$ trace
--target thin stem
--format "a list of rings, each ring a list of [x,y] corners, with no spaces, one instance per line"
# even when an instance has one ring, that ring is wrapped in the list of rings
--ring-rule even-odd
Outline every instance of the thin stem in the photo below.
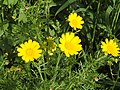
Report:
[[[39,66],[34,62],[33,61],[34,66],[38,69],[39,74],[42,81],[44,80],[42,74],[41,69],[39,64]]]
[[[112,24],[112,30],[114,28],[115,22],[117,16],[117,12],[116,12],[113,19]]]
[[[46,37],[50,36],[49,35],[49,19],[50,9],[49,11],[50,7],[49,4],[49,0],[46,0],[45,10],[46,18],[46,25],[47,27],[46,30],[47,28]],[[50,61],[49,60],[48,47],[46,50],[47,54],[46,52],[46,61]],[[48,46],[48,41],[47,44]]]
[[[100,2],[102,0],[99,0],[97,10],[96,19],[95,17],[95,22],[93,30],[93,34],[92,43],[94,40],[95,34],[97,23],[98,20],[97,19],[98,14],[99,14]]]
[[[30,69],[31,71],[30,64],[32,62],[29,62],[25,64],[24,67],[26,72],[29,78],[30,76],[31,78],[31,74],[30,71],[31,73]]]
[[[3,66],[4,66],[5,60],[4,61],[2,56],[0,56],[1,59],[0,60],[3,61],[0,67],[0,71]]]
[[[119,73],[120,69],[120,61],[119,63],[119,69],[117,74],[117,78],[115,82],[114,80],[114,84],[112,90],[114,90],[115,87],[119,78],[120,71]]]
[[[45,70],[46,67],[45,63],[46,63],[43,55],[42,57],[43,61],[44,65],[43,66]],[[45,81],[47,79],[46,72],[44,72]]]
[[[86,8],[87,11],[91,6],[93,3],[94,2],[96,1],[94,0],[92,0],[92,1]]]
[[[112,73],[112,69],[110,64],[110,73],[112,77],[113,81],[114,79],[113,75],[115,74]]]
[[[119,15],[120,8],[119,10],[120,5],[118,5],[115,15],[115,19],[114,24],[112,28],[113,28],[113,32],[116,28],[117,23]],[[114,31],[113,33],[115,33]]]
[[[42,68],[38,67],[38,71],[43,82],[43,80],[44,80],[42,76],[41,69]]]
[[[58,74],[58,67],[61,57],[60,52],[57,59],[56,69],[55,67],[55,73],[53,77],[53,84],[55,82],[57,74]]]

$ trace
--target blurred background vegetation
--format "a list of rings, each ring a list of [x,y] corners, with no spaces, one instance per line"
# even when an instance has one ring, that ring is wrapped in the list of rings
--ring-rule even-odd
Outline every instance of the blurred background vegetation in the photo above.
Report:
[[[0,3],[0,89],[3,90],[119,90],[120,86],[120,79],[119,75],[120,67],[119,57],[105,56],[101,51],[100,45],[102,40],[103,42],[105,38],[111,38],[116,40],[120,46],[119,40],[120,38],[120,0],[1,0]],[[67,32],[72,30],[67,21],[68,15],[73,12],[75,12],[82,17],[85,22],[81,31],[76,33],[82,41],[83,51],[79,53],[79,55],[68,58],[60,52],[59,47],[51,57],[44,51],[43,56],[34,62],[26,63],[20,59],[17,55],[16,47],[17,47],[22,43],[30,38],[39,42],[42,47],[46,46],[42,43],[47,42],[46,37],[52,36],[54,40],[57,45],[59,44],[59,39],[62,33]]]

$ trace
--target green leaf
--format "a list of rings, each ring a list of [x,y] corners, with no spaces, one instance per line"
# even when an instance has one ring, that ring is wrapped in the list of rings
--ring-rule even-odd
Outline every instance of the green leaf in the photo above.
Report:
[[[24,23],[27,22],[27,18],[25,14],[22,9],[20,9],[20,13],[18,19],[19,23],[21,21],[23,21]]]
[[[114,5],[115,5],[116,0],[112,0]]]
[[[65,2],[57,11],[55,15],[56,15],[64,9],[71,4],[77,0],[69,0]]]
[[[2,30],[0,30],[0,37],[3,35],[4,31]]]
[[[80,11],[85,12],[86,10],[86,8],[80,8],[75,11],[77,12],[82,12]]]
[[[109,19],[110,13],[111,13],[113,9],[111,5],[109,5],[105,13],[105,20],[107,25],[109,25]]]
[[[8,5],[15,5],[16,4],[18,0],[4,0],[3,3],[3,4]]]
[[[97,24],[98,27],[102,29],[106,30],[106,26],[103,24]]]
[[[49,30],[50,35],[53,36],[55,35],[55,31],[53,30]]]
[[[8,23],[3,25],[3,29],[4,31],[8,29],[9,24]]]
[[[4,0],[3,3],[3,4],[8,5],[8,1],[6,0]]]
[[[51,1],[49,6],[52,7],[57,5],[52,1]]]
[[[2,36],[4,34],[5,30],[9,30],[8,29],[9,24],[8,23],[3,25],[3,29],[0,30],[0,36]]]

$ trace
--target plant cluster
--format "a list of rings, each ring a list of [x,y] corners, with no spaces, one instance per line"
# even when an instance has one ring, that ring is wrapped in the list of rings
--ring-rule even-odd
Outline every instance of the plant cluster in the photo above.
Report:
[[[120,20],[119,16],[120,10],[120,0],[90,0],[92,1],[86,0],[1,0],[0,3],[0,71],[0,89],[3,90],[118,90],[120,87],[120,78],[119,74],[120,68],[120,44],[119,40],[120,30],[120,25],[119,27]]]

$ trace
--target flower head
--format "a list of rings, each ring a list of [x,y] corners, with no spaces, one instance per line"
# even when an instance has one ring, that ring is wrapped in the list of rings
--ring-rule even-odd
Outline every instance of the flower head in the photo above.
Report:
[[[12,66],[9,71],[16,71],[14,72],[18,71],[22,71],[22,68],[18,66],[17,67],[13,66]]]
[[[56,43],[55,43],[53,38],[49,36],[48,38],[47,36],[47,39],[44,43],[44,50],[47,51],[50,56],[53,55],[53,54],[56,49],[56,45],[57,47]]]
[[[75,28],[82,29],[83,26],[81,25],[84,24],[84,20],[83,22],[82,17],[78,16],[77,17],[77,13],[71,13],[68,17],[69,25],[75,30],[77,29]]]
[[[19,51],[18,56],[22,56],[22,58],[25,62],[34,61],[34,59],[38,59],[41,55],[42,50],[38,48],[40,48],[40,47],[39,43],[35,41],[32,41],[31,39],[29,40],[27,41],[29,42],[24,42],[26,43],[19,45],[21,46],[17,48],[18,53]]]
[[[104,43],[102,40],[101,44],[102,42],[101,46],[102,50],[105,54],[106,55],[110,54],[114,56],[118,56],[120,48],[119,50],[118,46],[116,42],[113,42],[115,41],[111,39],[109,40],[106,38]]]
[[[81,41],[81,38],[80,40],[78,36],[75,36],[75,34],[71,32],[72,33],[68,32],[66,34],[62,34],[62,38],[61,36],[60,41],[61,45],[60,43],[59,46],[62,52],[63,51],[68,58],[70,55],[74,55],[75,53],[75,55],[79,53],[77,52],[82,50],[82,45],[78,43],[82,42]]]

